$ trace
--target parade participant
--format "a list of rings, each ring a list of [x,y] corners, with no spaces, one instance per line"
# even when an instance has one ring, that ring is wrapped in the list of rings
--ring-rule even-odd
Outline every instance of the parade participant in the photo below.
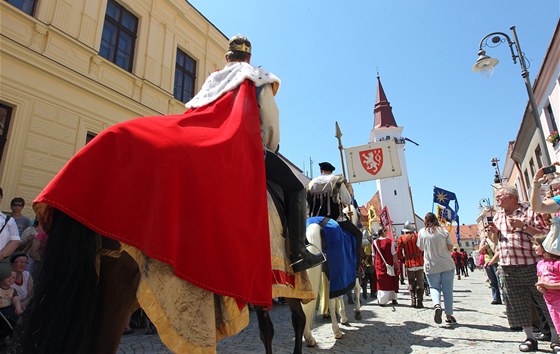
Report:
[[[452,249],[452,240],[447,230],[440,226],[437,216],[433,213],[427,213],[424,219],[424,228],[419,231],[417,245],[424,253],[424,268],[430,288],[430,294],[435,311],[434,316],[434,321],[439,325],[442,321],[441,295],[443,294],[444,303],[447,323],[457,323],[453,315],[453,284],[455,265],[450,253]]]
[[[75,155],[34,201],[34,207],[40,222],[50,237],[51,216],[58,210],[95,232],[134,247],[150,257],[170,265],[178,277],[204,290],[235,299],[241,308],[246,302],[258,306],[270,306],[272,302],[271,262],[267,199],[267,179],[278,180],[286,197],[291,255],[294,271],[300,271],[324,261],[324,256],[310,254],[304,247],[305,225],[305,191],[287,167],[278,161],[276,154],[264,151],[263,146],[275,153],[279,147],[278,110],[273,97],[281,82],[276,76],[250,64],[251,44],[244,36],[235,36],[229,41],[225,67],[211,74],[193,99],[186,103],[188,110],[181,114],[135,118],[107,128]],[[216,229],[216,220],[221,225],[219,247],[212,235]]]
[[[499,259],[502,273],[501,278],[504,290],[502,295],[506,306],[506,313],[510,327],[522,327],[527,339],[519,345],[519,350],[523,352],[534,351],[538,349],[538,343],[531,325],[531,307],[534,302],[542,310],[549,325],[553,326],[551,318],[542,295],[534,285],[537,281],[537,273],[536,264],[538,260],[532,249],[531,237],[536,234],[544,233],[546,231],[543,216],[530,209],[528,204],[520,204],[517,190],[509,185],[499,189],[495,196],[498,205],[501,209],[494,215],[493,221],[487,227],[488,235],[493,243],[498,244],[497,252],[490,262],[486,262],[485,267],[492,265]]]
[[[457,279],[460,280],[461,280],[462,259],[462,255],[461,254],[456,247],[454,247],[451,254],[453,260],[455,264]]]
[[[279,113],[274,98],[280,82],[276,76],[250,64],[251,56],[251,43],[246,36],[236,35],[229,40],[229,50],[226,54],[227,65],[221,70],[210,75],[200,90],[193,99],[186,103],[186,108],[198,108],[217,98],[230,87],[241,83],[240,78],[248,77],[255,81],[263,146],[265,153],[266,178],[280,186],[284,193],[284,197],[287,207],[288,231],[291,265],[294,272],[299,272],[323,263],[325,259],[323,255],[310,253],[305,246],[306,215],[307,211],[304,186],[277,154],[279,147],[280,134],[279,129]]]
[[[422,251],[418,248],[417,243],[418,236],[414,231],[414,226],[407,220],[402,231],[403,235],[397,239],[397,258],[404,259],[404,266],[406,270],[409,286],[409,290],[411,298],[411,307],[418,308],[423,308],[424,280],[424,272],[423,268],[424,262],[424,256]]]
[[[362,276],[360,268],[361,262],[362,240],[362,233],[342,211],[345,205],[349,207],[352,203],[352,197],[346,186],[346,182],[343,176],[333,174],[335,167],[328,162],[321,162],[319,165],[321,174],[312,180],[307,187],[307,202],[309,206],[309,211],[310,217],[318,216],[322,216],[330,218],[334,220],[345,230],[352,234],[356,240],[356,265],[357,275],[360,279]]]
[[[396,271],[396,264],[398,260],[396,256],[396,245],[388,236],[386,230],[380,228],[377,239],[373,241],[374,260],[375,270],[377,277],[377,295],[378,303],[382,306],[390,302],[393,304],[397,304],[397,295],[399,284],[399,280]]]

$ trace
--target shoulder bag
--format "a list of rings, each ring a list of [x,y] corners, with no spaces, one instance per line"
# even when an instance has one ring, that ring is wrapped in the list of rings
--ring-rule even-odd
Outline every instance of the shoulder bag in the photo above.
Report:
[[[377,240],[376,239],[373,243],[378,252],[386,266],[387,272],[388,275],[393,277],[396,276],[395,270],[393,265],[389,265],[386,261],[378,247],[377,242]]]

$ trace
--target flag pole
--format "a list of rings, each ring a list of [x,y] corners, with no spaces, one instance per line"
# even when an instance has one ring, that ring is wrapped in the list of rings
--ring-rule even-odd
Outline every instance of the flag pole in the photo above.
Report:
[[[416,232],[417,234],[419,230],[418,231],[416,220],[416,216],[415,212],[413,199],[412,196],[412,191],[410,185],[409,186],[409,192],[411,203],[413,214],[413,221]]]
[[[342,170],[344,178],[347,179],[346,176],[346,172],[343,156],[343,146],[341,140],[342,135],[343,135],[338,124],[338,122],[335,122],[335,127],[336,131],[335,136],[337,138],[338,142],[338,148],[340,152],[340,155]]]

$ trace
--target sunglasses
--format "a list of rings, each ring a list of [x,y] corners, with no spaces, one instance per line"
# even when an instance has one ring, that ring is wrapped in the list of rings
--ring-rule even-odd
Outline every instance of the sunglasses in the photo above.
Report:
[[[23,207],[23,204],[17,203],[11,205],[14,207]]]

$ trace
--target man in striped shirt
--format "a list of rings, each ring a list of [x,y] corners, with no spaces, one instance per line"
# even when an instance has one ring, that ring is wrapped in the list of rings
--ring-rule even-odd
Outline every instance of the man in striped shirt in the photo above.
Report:
[[[424,264],[423,252],[418,248],[417,243],[418,236],[414,231],[414,226],[407,220],[402,231],[404,233],[398,238],[397,255],[398,259],[404,259],[404,266],[407,272],[409,286],[409,290],[411,297],[411,307],[418,308],[423,308],[424,276],[423,264]]]
[[[490,239],[498,245],[498,251],[492,259],[484,265],[487,266],[492,265],[499,260],[503,273],[502,280],[504,288],[503,296],[505,301],[507,316],[510,327],[522,327],[527,337],[526,341],[519,346],[521,352],[535,351],[538,347],[536,338],[531,325],[531,307],[533,302],[541,309],[551,327],[553,326],[551,318],[542,295],[536,288],[537,276],[536,265],[538,258],[532,248],[532,235],[547,233],[543,217],[529,208],[528,204],[520,204],[517,189],[507,186],[500,189],[495,196],[497,204],[501,209],[497,212],[488,228]]]

